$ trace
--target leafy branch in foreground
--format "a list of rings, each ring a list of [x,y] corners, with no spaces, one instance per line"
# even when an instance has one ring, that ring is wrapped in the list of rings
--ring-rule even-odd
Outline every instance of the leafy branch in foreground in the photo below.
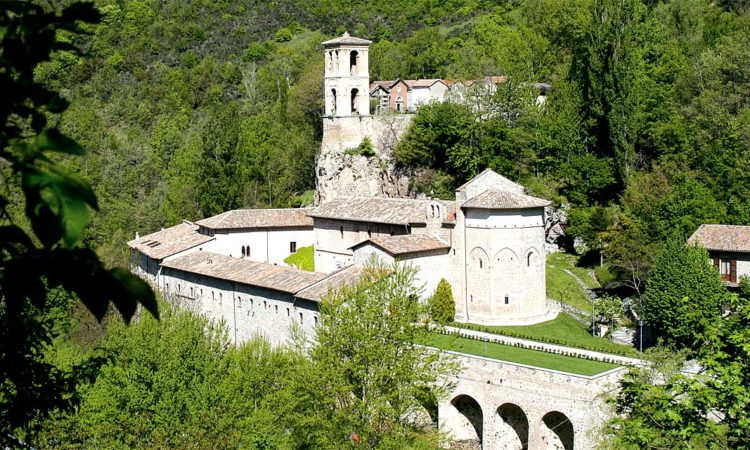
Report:
[[[79,246],[82,234],[89,222],[88,208],[97,209],[96,197],[88,184],[54,159],[50,154],[82,155],[82,147],[48,124],[48,118],[65,110],[68,105],[65,99],[35,80],[35,69],[57,51],[79,52],[75,46],[57,40],[61,31],[82,33],[82,23],[97,23],[99,12],[90,3],[75,3],[55,14],[29,2],[5,1],[0,16],[0,91],[4,100],[0,103],[0,161],[3,165],[4,193],[0,195],[0,404],[0,444],[19,428],[28,428],[33,419],[42,417],[53,408],[70,407],[75,399],[76,368],[68,372],[60,370],[44,360],[44,350],[57,333],[50,313],[60,292],[73,293],[99,321],[103,318],[111,302],[128,323],[140,304],[158,318],[158,309],[154,294],[147,284],[124,269],[107,269],[93,251]],[[24,197],[25,213],[31,231],[27,231],[10,211],[11,200],[20,187]]]

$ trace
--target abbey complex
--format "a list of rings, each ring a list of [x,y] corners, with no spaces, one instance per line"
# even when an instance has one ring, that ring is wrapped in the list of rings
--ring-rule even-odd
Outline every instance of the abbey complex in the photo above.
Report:
[[[231,339],[239,343],[259,334],[278,346],[289,341],[293,327],[312,334],[319,321],[318,302],[329,290],[356,283],[365,263],[374,257],[388,263],[397,262],[416,266],[424,298],[431,295],[442,278],[451,285],[455,301],[455,321],[486,325],[531,325],[556,318],[559,308],[545,293],[545,210],[551,201],[527,195],[523,186],[487,169],[456,190],[455,199],[449,201],[408,196],[408,179],[394,167],[393,148],[412,116],[398,112],[416,109],[421,102],[440,101],[456,94],[444,80],[369,82],[368,51],[370,41],[345,35],[324,43],[325,73],[324,137],[317,167],[316,207],[290,209],[234,210],[195,222],[187,222],[129,241],[133,254],[133,269],[182,305],[228,324]],[[485,448],[588,448],[605,413],[601,394],[612,387],[622,374],[622,366],[590,377],[467,355],[458,355],[465,369],[456,379],[454,392],[439,404],[439,426],[458,442],[472,442]],[[312,246],[315,271],[305,271],[284,262],[292,253]],[[371,143],[373,155],[355,151],[365,142]]]

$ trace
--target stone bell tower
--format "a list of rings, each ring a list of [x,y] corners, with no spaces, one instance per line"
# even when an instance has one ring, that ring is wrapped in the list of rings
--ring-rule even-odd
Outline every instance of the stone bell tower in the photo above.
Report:
[[[368,60],[369,46],[372,42],[368,40],[350,36],[345,32],[341,37],[324,42],[325,54],[325,71],[324,75],[325,97],[325,117],[369,116],[369,75]]]
[[[315,203],[319,204],[341,195],[354,196],[400,197],[408,194],[408,178],[397,173],[393,151],[400,136],[408,125],[411,115],[407,114],[389,115],[370,115],[369,47],[372,41],[344,34],[340,37],[323,42],[325,67],[324,74],[324,96],[323,133],[321,147],[316,163],[316,182]],[[365,142],[365,137],[372,143],[374,153],[357,153],[356,149]]]

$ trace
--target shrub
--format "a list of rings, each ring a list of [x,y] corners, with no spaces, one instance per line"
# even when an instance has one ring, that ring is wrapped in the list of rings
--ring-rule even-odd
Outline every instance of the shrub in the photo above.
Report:
[[[450,284],[445,279],[441,279],[437,286],[433,295],[429,298],[428,303],[431,317],[433,321],[439,324],[446,324],[454,319],[455,312],[455,303]]]
[[[355,155],[368,157],[372,157],[376,155],[374,147],[369,137],[365,136],[359,146],[351,148],[346,149],[345,152],[346,155]]]

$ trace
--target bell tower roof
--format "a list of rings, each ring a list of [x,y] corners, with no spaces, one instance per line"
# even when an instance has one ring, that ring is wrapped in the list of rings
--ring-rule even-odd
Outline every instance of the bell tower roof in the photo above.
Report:
[[[349,35],[348,32],[344,32],[342,36],[334,39],[323,42],[323,47],[329,47],[345,45],[365,46],[369,46],[372,42],[372,41],[365,39],[354,37]]]

